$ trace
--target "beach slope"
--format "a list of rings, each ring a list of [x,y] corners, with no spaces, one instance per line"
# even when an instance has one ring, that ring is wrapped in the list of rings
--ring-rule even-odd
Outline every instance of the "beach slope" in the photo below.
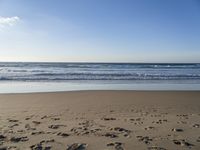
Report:
[[[165,91],[161,92],[157,91],[77,91],[75,92],[36,93],[24,94],[0,94],[0,148],[15,149],[36,149],[43,148],[57,150],[77,150],[81,149],[96,150],[144,150],[148,149],[153,150],[163,150],[167,149],[171,150],[186,149],[200,149],[200,92],[190,91]]]

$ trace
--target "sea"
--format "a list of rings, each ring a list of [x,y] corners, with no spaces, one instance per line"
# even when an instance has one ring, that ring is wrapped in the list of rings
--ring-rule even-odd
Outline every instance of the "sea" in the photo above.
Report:
[[[182,90],[200,90],[200,64],[198,63],[183,64],[173,63],[52,63],[50,62],[46,63],[24,62],[0,62],[0,93],[18,93],[41,92],[68,91],[91,90],[173,90],[177,91]]]

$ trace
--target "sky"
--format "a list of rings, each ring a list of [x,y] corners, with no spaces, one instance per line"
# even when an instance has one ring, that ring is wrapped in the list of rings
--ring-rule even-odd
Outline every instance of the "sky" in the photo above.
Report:
[[[156,62],[185,63],[200,62],[200,0],[0,0],[0,61],[15,61],[64,62],[142,62],[149,63]]]

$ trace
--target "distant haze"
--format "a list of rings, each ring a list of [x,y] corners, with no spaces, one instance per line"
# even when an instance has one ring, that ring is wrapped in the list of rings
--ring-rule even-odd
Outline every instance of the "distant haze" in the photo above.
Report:
[[[167,1],[156,0],[68,0],[0,0],[0,61],[23,61],[56,62],[166,62],[181,63],[200,62],[200,4],[199,0],[165,0]]]

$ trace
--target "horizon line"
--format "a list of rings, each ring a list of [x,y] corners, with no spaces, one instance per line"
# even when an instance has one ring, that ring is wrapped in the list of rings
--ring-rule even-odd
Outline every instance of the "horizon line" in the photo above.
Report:
[[[83,61],[0,61],[0,63],[92,63],[90,64],[94,63],[99,64],[97,63],[102,64],[200,64],[200,62],[108,62],[104,61],[106,62],[100,61],[95,62],[93,61],[89,62]]]

